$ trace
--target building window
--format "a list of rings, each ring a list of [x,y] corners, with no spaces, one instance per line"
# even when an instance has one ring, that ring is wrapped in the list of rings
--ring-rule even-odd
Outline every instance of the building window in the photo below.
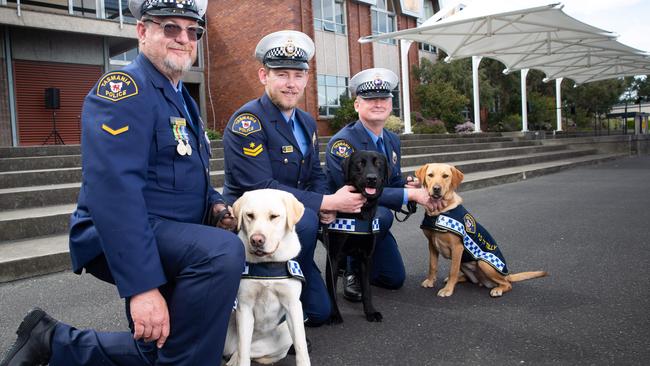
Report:
[[[341,98],[345,97],[349,97],[348,88],[348,77],[318,74],[317,76],[318,92],[319,116],[327,117],[333,117],[336,112],[341,106]]]
[[[371,7],[372,34],[375,35],[393,32],[396,30],[396,15],[393,0],[377,0],[376,5]],[[380,42],[384,43],[395,44],[395,40],[391,39],[381,40]]]
[[[115,55],[110,56],[109,63],[112,65],[124,66],[129,64],[136,59],[138,53],[138,49],[137,47]]]
[[[333,32],[340,34],[346,34],[346,26],[344,8],[344,0],[313,0],[314,23],[315,29],[318,30]]]
[[[417,18],[417,26],[419,26],[434,15],[434,9],[432,1],[428,0],[423,1],[423,18]],[[418,46],[419,50],[434,53],[438,52],[437,51],[436,47],[430,44],[426,43],[419,43]]]
[[[392,91],[393,99],[393,114],[396,116],[401,117],[401,112],[400,95],[401,97],[399,85]]]

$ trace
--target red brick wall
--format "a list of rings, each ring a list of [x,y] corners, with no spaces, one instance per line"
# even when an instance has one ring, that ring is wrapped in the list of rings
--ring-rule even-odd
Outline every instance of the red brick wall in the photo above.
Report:
[[[205,56],[206,74],[206,91],[208,126],[221,132],[236,109],[248,101],[262,95],[264,89],[257,76],[257,70],[262,66],[254,57],[255,47],[261,38],[269,33],[285,29],[302,31],[313,38],[313,15],[310,1],[290,0],[248,0],[244,1],[210,1],[206,14],[208,33]],[[300,107],[316,117],[317,113],[317,90],[315,61],[310,62],[310,80],[306,88],[305,95]]]
[[[350,60],[350,75],[351,77],[364,69],[374,67],[372,43],[368,43],[362,44],[357,41],[360,37],[371,35],[372,29],[370,11],[370,5],[348,1],[347,6],[348,40]]]

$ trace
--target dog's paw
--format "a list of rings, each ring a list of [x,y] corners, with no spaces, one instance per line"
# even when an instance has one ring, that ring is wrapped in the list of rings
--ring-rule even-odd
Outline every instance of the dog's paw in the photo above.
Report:
[[[335,324],[339,324],[343,323],[343,319],[341,315],[339,314],[334,314],[330,316],[328,323],[331,325]]]
[[[443,287],[437,294],[437,296],[442,297],[449,297],[453,295],[454,289],[452,288]]]
[[[421,283],[421,287],[427,288],[431,288],[435,287],[435,280],[426,279]]]
[[[496,287],[496,288],[491,289],[490,294],[491,297],[501,297],[503,294],[503,292],[501,288]]]
[[[379,312],[373,312],[369,313],[366,313],[366,320],[370,322],[381,322],[383,318],[382,314]]]

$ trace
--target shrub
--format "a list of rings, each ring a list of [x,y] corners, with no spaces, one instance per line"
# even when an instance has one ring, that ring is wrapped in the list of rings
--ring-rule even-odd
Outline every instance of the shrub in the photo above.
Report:
[[[402,120],[398,117],[391,114],[388,118],[384,127],[388,130],[397,134],[398,134],[402,133],[404,128],[404,124]]]
[[[330,132],[334,134],[343,127],[349,123],[358,120],[358,114],[354,108],[354,99],[347,97],[340,97],[341,106],[335,113],[334,117],[330,121]]]
[[[443,134],[447,133],[446,127],[444,122],[438,119],[428,119],[423,116],[420,112],[415,112],[412,117],[412,121],[413,125],[412,128],[414,133],[419,134]]]
[[[207,135],[210,140],[217,140],[222,138],[222,134],[215,130],[207,128],[206,131]]]

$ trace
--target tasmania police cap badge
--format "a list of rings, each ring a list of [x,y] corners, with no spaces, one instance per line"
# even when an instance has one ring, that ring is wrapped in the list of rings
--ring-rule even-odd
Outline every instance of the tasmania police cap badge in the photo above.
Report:
[[[348,143],[344,140],[338,140],[332,144],[331,151],[330,151],[333,155],[345,158],[349,157],[354,150],[349,143]]]
[[[137,85],[131,76],[123,72],[115,71],[116,72],[111,72],[103,76],[97,86],[96,95],[102,98],[115,102],[138,94],[138,87]]]
[[[235,118],[231,128],[232,132],[245,136],[249,135],[256,132],[261,131],[261,123],[258,118],[254,115],[249,113],[243,113]]]

